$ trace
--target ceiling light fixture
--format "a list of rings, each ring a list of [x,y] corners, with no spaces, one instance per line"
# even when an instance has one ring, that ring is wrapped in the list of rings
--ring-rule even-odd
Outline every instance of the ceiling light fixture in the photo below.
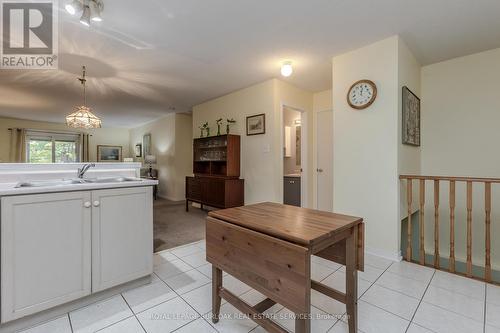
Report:
[[[81,9],[81,2],[77,0],[71,0],[66,3],[65,8],[68,13],[72,15],[75,15],[77,11],[80,11]]]
[[[89,5],[91,14],[90,16],[92,21],[101,22],[102,20],[101,13],[102,5],[102,1],[100,4],[96,1],[90,1]]]
[[[66,123],[69,127],[76,128],[82,128],[86,129],[97,128],[101,128],[102,122],[98,117],[93,114],[91,109],[86,106],[86,68],[84,65],[82,68],[82,77],[78,79],[83,86],[83,105],[76,108],[76,111],[67,116],[66,117]]]
[[[79,22],[88,27],[90,26],[90,7],[87,5],[85,5],[83,9],[82,15]]]
[[[293,72],[292,62],[291,61],[287,61],[283,63],[281,67],[281,75],[285,77],[289,77]]]
[[[66,11],[70,14],[74,15],[81,12],[80,23],[86,26],[90,26],[90,21],[101,22],[102,20],[102,13],[104,9],[104,5],[102,0],[68,0],[65,6]]]

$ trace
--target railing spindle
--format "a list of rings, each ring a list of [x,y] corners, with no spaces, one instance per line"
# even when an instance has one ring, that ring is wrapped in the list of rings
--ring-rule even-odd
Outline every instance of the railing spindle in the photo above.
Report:
[[[435,179],[437,180],[434,180],[434,210],[435,208],[434,216],[435,220],[434,231],[434,264],[435,268],[440,268],[439,245],[439,180]]]
[[[421,178],[420,183],[420,209],[419,216],[420,238],[420,253],[419,257],[421,265],[425,265],[425,253],[424,232],[424,216],[425,194],[425,180]]]
[[[449,271],[453,273],[455,272],[455,181],[450,181],[449,195],[450,215],[450,250],[449,267]]]
[[[412,228],[411,224],[412,206],[412,179],[408,179],[407,182],[407,204],[408,212],[407,233],[407,244],[406,257],[407,261],[412,261]]]
[[[466,262],[467,267],[467,271],[466,273],[468,277],[472,277],[472,182],[467,180],[467,264]]]
[[[491,225],[491,182],[485,182],[485,280],[490,283],[492,279],[491,258]]]
[[[406,198],[408,206],[407,245],[406,249],[402,249],[405,254],[405,259],[411,261],[415,252],[419,252],[418,264],[425,265],[431,264],[426,260],[425,243],[425,216],[426,182],[432,180],[434,187],[434,267],[439,270],[441,265],[440,250],[440,182],[449,182],[449,216],[450,222],[449,239],[449,259],[448,268],[449,272],[473,278],[479,278],[487,282],[500,284],[500,280],[496,280],[492,264],[492,203],[492,184],[500,185],[500,178],[463,177],[447,176],[399,175],[399,180],[407,180],[406,189]],[[475,263],[479,266],[484,267],[484,274],[473,274],[474,265],[473,252],[473,210],[473,191],[474,183],[484,183],[484,215],[485,230],[484,234],[485,244],[484,260],[481,264]],[[456,230],[457,190],[456,186],[457,182],[466,183],[466,201],[457,203],[466,205],[466,258],[461,260],[456,258]],[[419,236],[413,235],[413,230],[411,217],[414,204],[419,207],[418,230]],[[419,199],[413,197],[413,184],[417,179],[419,183]],[[416,249],[412,241],[414,237],[419,238],[419,249]],[[461,265],[465,265],[465,269],[457,269],[457,259]],[[459,215],[463,218],[465,213],[459,209]],[[459,234],[462,234],[463,228],[459,227]],[[479,223],[476,228],[482,228]],[[404,237],[404,230],[401,235]]]

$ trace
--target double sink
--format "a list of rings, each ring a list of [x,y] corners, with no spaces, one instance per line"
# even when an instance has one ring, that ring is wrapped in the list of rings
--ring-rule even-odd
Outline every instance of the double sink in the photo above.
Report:
[[[112,178],[80,178],[65,180],[36,181],[24,182],[19,183],[14,187],[18,188],[41,187],[66,186],[68,185],[89,184],[98,184],[117,183],[121,183],[135,181],[143,181],[139,178],[123,177],[114,177]]]

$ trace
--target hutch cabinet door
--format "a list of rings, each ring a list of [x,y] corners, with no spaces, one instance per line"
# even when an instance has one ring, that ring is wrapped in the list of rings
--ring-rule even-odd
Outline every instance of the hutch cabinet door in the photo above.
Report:
[[[102,190],[97,190],[92,192],[92,283],[92,291],[97,292],[153,273],[153,230],[152,187],[137,187],[129,188]]]
[[[16,319],[89,295],[91,291],[91,192],[73,192],[5,197],[1,198],[1,319],[2,323]]]

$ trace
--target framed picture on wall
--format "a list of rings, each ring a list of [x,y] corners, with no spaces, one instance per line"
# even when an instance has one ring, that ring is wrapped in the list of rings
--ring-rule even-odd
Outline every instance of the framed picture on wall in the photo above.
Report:
[[[263,134],[265,134],[265,114],[257,114],[259,115],[250,116],[246,118],[246,128],[247,136]]]
[[[122,146],[101,145],[97,145],[97,161],[100,162],[121,162],[122,160]]]
[[[420,124],[420,99],[410,90],[405,86],[402,89],[402,143],[408,145],[416,146],[420,146],[421,137]]]
[[[135,145],[135,157],[142,157],[142,144],[139,143]]]

